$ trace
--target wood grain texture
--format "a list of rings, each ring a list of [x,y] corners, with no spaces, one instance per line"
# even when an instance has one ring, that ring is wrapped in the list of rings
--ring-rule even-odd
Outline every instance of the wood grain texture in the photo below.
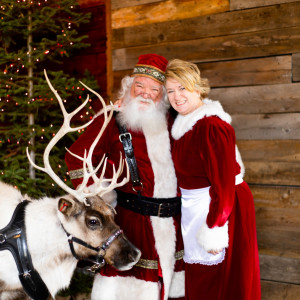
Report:
[[[264,139],[262,140],[283,139],[281,140],[290,139],[300,139],[300,113],[288,113],[286,114],[256,114],[240,115],[242,114],[232,116],[232,124],[236,132],[236,136],[238,140],[250,140],[254,139],[259,140]]]
[[[243,161],[246,168],[246,173],[244,179],[250,184],[282,185],[291,186],[289,185],[295,186],[299,186],[300,178],[300,163],[275,162],[269,162],[259,161],[255,162],[249,161]]]
[[[293,82],[299,82],[300,80],[300,53],[297,53],[292,55],[292,78]]]
[[[258,246],[259,252],[272,251],[276,255],[283,256],[300,259],[300,254],[299,250],[300,244],[300,235],[299,231],[295,230],[285,230],[280,228],[280,226],[276,226],[275,228],[265,228],[257,225],[257,236]]]
[[[132,69],[139,55],[149,53],[156,53],[164,56],[168,59],[177,58],[194,62],[202,62],[228,60],[234,59],[273,56],[281,55],[300,52],[300,27],[294,27],[294,28],[263,31],[241,34],[207,38],[188,41],[183,41],[164,44],[127,48],[113,50],[112,56],[113,58],[113,71]]]
[[[294,140],[238,140],[237,144],[243,160],[248,161],[254,161],[277,162],[300,163],[300,139]]]
[[[172,20],[189,18],[204,15],[208,15],[229,10],[229,0],[204,0],[200,1],[186,0],[168,0],[160,2],[151,3],[117,9],[112,11],[112,27],[113,29],[154,23]]]
[[[111,6],[112,10],[115,10],[120,8],[129,7],[140,5],[142,5],[150,3],[160,2],[164,2],[166,0],[111,0]]]
[[[176,20],[123,28],[113,30],[112,45],[113,49],[155,44],[198,39],[203,38],[220,36],[236,34],[259,31],[300,26],[300,3],[297,2],[280,5],[256,8],[249,10],[227,12],[192,18]]]
[[[201,76],[208,79],[211,87],[249,86],[269,84],[276,84],[291,83],[291,55],[285,55],[283,56],[278,56],[262,58],[227,61],[225,63],[224,61],[212,63],[203,63],[197,64],[201,72]]]
[[[281,84],[257,86],[251,86],[220,88],[212,88],[209,97],[212,99],[219,100],[225,110],[231,114],[245,114],[276,113],[295,112],[300,111],[300,83],[296,83],[292,84]]]
[[[256,207],[256,223],[258,228],[263,228],[271,230],[290,231],[296,232],[300,238],[300,232],[297,230],[300,226],[300,220],[299,216],[300,212],[300,209],[292,208],[265,207]],[[297,250],[300,258],[300,247],[295,248]],[[298,243],[299,247],[300,245],[300,240],[299,238]]]
[[[282,282],[287,283],[292,283],[299,284],[300,272],[300,259],[296,258],[283,257],[264,254],[259,254],[260,264],[260,271],[262,280],[270,280]]]
[[[267,6],[277,4],[293,2],[297,2],[300,0],[230,0],[230,8],[231,10],[240,9],[250,8],[263,6]]]
[[[300,285],[291,284],[287,283],[283,283],[270,281],[262,280],[261,283],[262,296],[261,300],[294,300],[299,298],[300,292]]]
[[[249,184],[249,186],[253,195],[255,203],[255,207],[264,207],[289,208],[300,209],[300,187],[287,186],[265,185],[260,184],[258,185],[253,185]]]

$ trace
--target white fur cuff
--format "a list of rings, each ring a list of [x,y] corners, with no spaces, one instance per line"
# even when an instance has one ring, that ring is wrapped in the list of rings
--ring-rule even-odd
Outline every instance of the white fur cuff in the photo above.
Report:
[[[229,238],[228,233],[228,221],[223,225],[225,226],[219,227],[209,228],[206,223],[206,222],[201,226],[197,233],[196,237],[198,242],[206,251],[219,250],[223,249],[228,247]]]

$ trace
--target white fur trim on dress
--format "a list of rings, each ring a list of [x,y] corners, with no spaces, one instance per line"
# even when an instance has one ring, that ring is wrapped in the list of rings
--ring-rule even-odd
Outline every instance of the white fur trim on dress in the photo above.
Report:
[[[193,112],[186,115],[178,115],[173,125],[171,133],[174,139],[177,140],[181,138],[186,132],[190,131],[197,122],[199,120],[205,117],[216,116],[228,123],[231,124],[231,116],[223,110],[223,108],[219,101],[213,101],[207,98],[203,100],[203,105],[198,108]]]
[[[107,277],[97,274],[94,279],[93,287],[92,289],[91,300],[159,300],[160,290],[159,283],[148,281],[140,280],[134,277],[122,277],[118,276],[114,277]]]
[[[228,226],[228,221],[223,225],[225,226],[219,227],[217,226],[213,228],[209,228],[205,221],[203,224],[200,228],[198,232],[196,237],[199,244],[207,251],[216,250],[214,251],[220,250],[224,248],[227,248],[229,243]]]

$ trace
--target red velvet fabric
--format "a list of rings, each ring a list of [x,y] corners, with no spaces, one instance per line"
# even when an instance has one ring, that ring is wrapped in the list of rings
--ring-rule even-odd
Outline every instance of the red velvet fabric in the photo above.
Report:
[[[168,62],[168,61],[165,57],[155,54],[145,54],[139,56],[137,65],[140,65],[154,67],[158,69],[163,73],[165,72]]]
[[[155,246],[154,236],[151,221],[149,216],[144,216],[133,212],[117,205],[116,208],[117,213],[115,219],[116,223],[120,226],[129,240],[137,247],[141,250],[142,254],[141,258],[143,259],[160,261]],[[95,148],[92,160],[94,166],[97,166],[103,155],[106,154],[109,163],[105,175],[106,179],[112,177],[112,163],[118,166],[121,151],[123,159],[125,156],[123,146],[119,139],[119,133],[114,117],[104,132],[99,142]],[[138,168],[141,182],[143,183],[143,187],[142,196],[153,197],[154,182],[154,175],[148,155],[144,134],[135,132],[129,130],[132,136],[132,141]],[[147,281],[158,282],[161,273],[159,269],[149,269],[138,267],[134,267],[128,271],[119,271],[107,265],[101,270],[101,274],[107,276],[132,276]],[[70,148],[70,151],[80,156],[83,156],[84,150],[89,148],[99,131],[103,122],[103,117],[101,116],[96,118],[88,128]],[[183,250],[183,244],[180,227],[180,215],[172,218],[176,233],[176,251]],[[65,159],[69,170],[73,170],[82,169],[82,162],[67,153]],[[182,258],[176,262],[174,267],[175,271],[184,271],[184,264]],[[134,193],[130,182],[118,189],[128,193]],[[74,187],[81,183],[82,178],[72,180]],[[94,183],[90,180],[89,184]],[[121,177],[118,181],[122,181]]]
[[[211,203],[207,219],[207,224],[210,228],[223,225],[228,219],[229,223],[229,246],[226,250],[225,258],[223,262],[217,265],[210,266],[198,264],[186,264],[186,299],[193,300],[205,299],[214,300],[257,300],[261,299],[260,290],[260,278],[255,219],[254,201],[248,185],[244,182],[235,186],[235,175],[240,173],[240,169],[235,157],[235,134],[231,125],[214,116],[201,118],[183,137],[174,141],[172,153],[179,185],[185,189],[196,189],[210,186]]]

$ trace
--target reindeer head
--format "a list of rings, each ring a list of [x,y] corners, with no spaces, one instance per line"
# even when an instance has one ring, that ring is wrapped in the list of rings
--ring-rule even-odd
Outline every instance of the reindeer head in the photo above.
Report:
[[[140,257],[141,253],[133,244],[129,242],[114,221],[115,209],[108,205],[98,196],[91,197],[87,199],[88,206],[69,195],[58,200],[58,210],[59,218],[64,228],[69,235],[76,236],[74,247],[74,251],[79,258],[84,259],[93,256],[103,256],[106,262],[111,265],[120,270],[127,270],[137,263]],[[109,239],[113,239],[113,242],[106,248],[104,252],[102,247]],[[80,240],[95,249],[75,243]],[[118,232],[118,236],[113,236]]]
[[[113,114],[113,110],[108,114],[105,103],[101,96],[82,83],[87,89],[97,95],[103,106],[104,116],[104,123],[93,143],[88,151],[86,151],[83,157],[70,153],[83,162],[83,168],[84,174],[82,183],[77,190],[71,188],[62,181],[55,173],[50,165],[49,158],[50,152],[57,142],[69,132],[77,131],[88,126],[92,121],[80,127],[71,127],[70,123],[73,116],[81,110],[89,100],[89,95],[84,103],[71,113],[67,113],[62,100],[57,92],[50,83],[45,70],[45,76],[50,88],[57,98],[64,117],[63,125],[51,140],[45,149],[43,159],[44,163],[44,167],[37,166],[32,160],[27,149],[27,155],[30,162],[34,167],[48,174],[68,195],[58,200],[58,215],[62,225],[69,237],[70,246],[74,256],[79,259],[86,258],[91,255],[100,255],[105,258],[106,262],[121,270],[125,270],[129,269],[137,262],[140,257],[140,251],[128,241],[120,229],[114,221],[114,209],[103,201],[100,197],[111,190],[128,182],[129,178],[129,170],[126,162],[127,175],[122,181],[118,183],[118,179],[123,172],[124,161],[120,152],[120,159],[117,171],[113,165],[113,177],[109,179],[104,178],[104,174],[107,160],[104,155],[96,169],[92,164],[92,155],[95,147],[111,119]],[[94,182],[93,192],[88,189],[87,184],[91,177]],[[101,176],[97,177],[96,174],[102,166]],[[77,244],[73,247],[73,240]],[[104,246],[109,244],[109,248]]]

